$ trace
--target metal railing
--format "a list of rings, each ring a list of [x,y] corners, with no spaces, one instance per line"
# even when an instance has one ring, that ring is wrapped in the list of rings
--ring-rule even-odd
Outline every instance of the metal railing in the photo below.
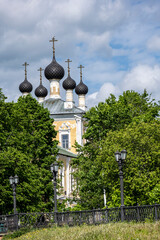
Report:
[[[59,226],[67,225],[72,226],[86,224],[91,225],[95,224],[99,224],[113,222],[117,222],[121,221],[121,214],[125,215],[124,216],[124,221],[146,221],[146,219],[153,221],[160,220],[160,204],[154,204],[156,205],[133,206],[128,206],[130,207],[124,206],[122,210],[122,208],[114,208],[98,209],[82,211],[73,211],[61,212],[53,213],[55,212],[43,213],[19,213],[11,215],[0,215],[0,234],[26,227],[38,228],[43,227],[49,227],[55,224]]]

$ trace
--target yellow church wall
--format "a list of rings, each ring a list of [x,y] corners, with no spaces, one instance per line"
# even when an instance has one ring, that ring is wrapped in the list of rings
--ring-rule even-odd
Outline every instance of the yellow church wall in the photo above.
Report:
[[[71,127],[70,128],[70,142],[71,148],[69,149],[68,150],[74,153],[76,153],[76,151],[74,147],[72,146],[75,144],[76,138],[76,120],[57,120],[57,121],[55,120],[53,124],[54,126],[55,124],[55,129],[57,132],[56,140],[60,141],[59,142],[59,144],[57,145],[61,146],[59,135],[60,126],[61,128],[62,126],[62,130],[67,130],[67,128],[65,128],[65,124],[63,127],[64,122],[67,126]]]

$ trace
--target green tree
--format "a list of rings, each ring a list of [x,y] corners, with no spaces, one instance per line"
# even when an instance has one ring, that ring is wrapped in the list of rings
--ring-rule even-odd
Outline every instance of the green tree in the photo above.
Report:
[[[99,160],[103,167],[102,168],[104,172],[103,184],[107,189],[107,197],[109,206],[115,206],[120,205],[120,189],[119,172],[117,164],[113,153],[117,150],[127,149],[128,155],[123,167],[124,177],[124,193],[125,205],[148,204],[160,203],[160,195],[155,199],[152,193],[156,193],[156,189],[160,183],[160,120],[155,120],[149,123],[142,122],[140,123],[132,122],[125,130],[123,129],[115,131],[110,131],[107,136],[102,145],[102,148],[98,157],[97,155],[97,163]]]
[[[115,131],[115,130],[124,128],[126,126],[134,120],[138,121],[143,119],[144,122],[149,122],[159,115],[160,105],[153,100],[151,100],[151,96],[149,96],[145,89],[143,94],[139,94],[138,92],[128,90],[118,97],[118,101],[112,93],[109,98],[104,102],[100,102],[97,107],[93,107],[85,114],[84,118],[86,119],[86,126],[87,130],[83,137],[87,140],[87,145],[95,141],[99,141],[105,137],[107,133],[111,130]]]
[[[53,197],[53,188],[51,180],[52,176],[50,172],[50,164],[54,161],[57,154],[57,141],[52,139],[56,137],[56,131],[54,130],[53,121],[50,117],[49,111],[41,105],[33,98],[29,95],[25,97],[20,97],[17,103],[5,103],[5,98],[2,94],[0,101],[1,134],[0,137],[1,142],[0,163],[0,213],[6,213],[11,212],[13,208],[13,203],[12,190],[9,181],[9,177],[17,174],[19,177],[19,183],[17,186],[17,207],[19,212],[34,211],[47,211],[52,209],[53,205],[52,201]]]
[[[160,169],[156,167],[158,163],[158,152],[160,147],[158,142],[159,140],[158,135],[155,130],[159,125],[159,121],[156,119],[160,108],[159,104],[154,102],[145,90],[143,94],[132,91],[126,91],[117,100],[113,94],[103,103],[99,103],[97,107],[92,108],[86,113],[85,117],[87,121],[86,125],[87,129],[84,137],[87,141],[83,147],[76,145],[79,154],[78,158],[73,160],[72,164],[75,169],[75,176],[79,182],[79,194],[83,208],[92,208],[103,207],[103,189],[106,189],[108,206],[116,206],[120,205],[120,190],[118,172],[118,167],[114,158],[114,152],[117,150],[122,150],[124,147],[128,152],[128,156],[124,170],[125,176],[125,204],[132,205],[137,203],[141,204],[150,203],[151,201],[149,194],[158,182],[160,178],[156,177],[159,170]],[[140,147],[144,141],[147,147],[140,149]],[[147,180],[150,176],[151,181]],[[135,131],[138,135],[134,135]],[[145,170],[145,174],[143,174],[144,168]],[[153,158],[153,153],[155,154]]]

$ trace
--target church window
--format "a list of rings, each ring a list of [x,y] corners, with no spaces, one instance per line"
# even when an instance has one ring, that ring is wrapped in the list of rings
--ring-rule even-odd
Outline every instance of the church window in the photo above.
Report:
[[[69,135],[67,134],[62,134],[62,146],[63,148],[68,149],[69,147]]]
[[[62,124],[59,128],[59,140],[61,147],[67,149],[71,149],[71,135],[70,137],[71,132],[69,131],[71,131],[70,127],[68,123],[62,123]]]

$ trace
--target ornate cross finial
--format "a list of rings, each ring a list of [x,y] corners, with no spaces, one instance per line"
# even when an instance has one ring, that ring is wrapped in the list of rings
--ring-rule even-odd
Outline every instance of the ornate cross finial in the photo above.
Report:
[[[68,60],[64,61],[68,63],[68,74],[70,77],[70,70],[69,63],[72,62],[70,59],[66,59]]]
[[[49,42],[53,42],[53,58],[55,58],[55,49],[54,42],[59,40],[54,39],[56,38],[54,37],[50,40],[49,41]]]
[[[26,61],[23,65],[22,63],[22,66],[25,66],[25,80],[27,80],[27,66],[29,65]]]
[[[40,84],[42,84],[42,71],[45,70],[40,67],[37,71],[40,71]]]
[[[83,68],[85,67],[81,65],[77,68],[80,68],[80,80],[82,83],[82,68]]]

